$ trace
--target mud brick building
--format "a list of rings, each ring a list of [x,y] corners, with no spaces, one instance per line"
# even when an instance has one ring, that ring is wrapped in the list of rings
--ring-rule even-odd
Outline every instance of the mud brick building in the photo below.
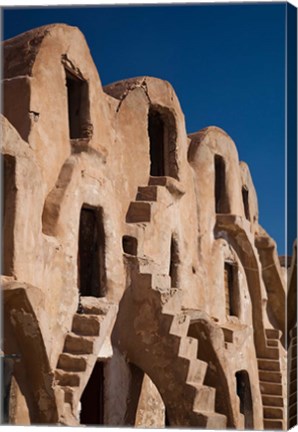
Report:
[[[92,424],[117,426],[132,425],[148,427],[179,426],[215,429],[220,428],[279,429],[287,427],[287,359],[285,321],[287,269],[280,265],[275,243],[258,223],[258,202],[248,166],[239,160],[236,146],[228,134],[213,125],[187,137],[183,113],[174,90],[168,82],[152,77],[133,78],[103,87],[83,35],[77,28],[59,24],[34,29],[4,42],[2,141],[3,173],[3,231],[4,253],[2,276],[3,327],[4,421],[18,425],[44,423],[69,425]],[[293,418],[296,394],[292,385],[291,414]],[[296,342],[294,319],[291,328],[292,347]],[[290,376],[295,383],[294,365]],[[295,276],[294,266],[287,271]]]

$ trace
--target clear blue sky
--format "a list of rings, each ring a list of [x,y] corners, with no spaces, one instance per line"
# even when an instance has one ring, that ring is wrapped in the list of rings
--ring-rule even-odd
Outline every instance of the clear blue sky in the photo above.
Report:
[[[240,159],[248,163],[258,195],[260,223],[277,242],[279,254],[284,255],[285,231],[285,58],[285,3],[236,4],[161,6],[98,7],[22,8],[4,9],[4,39],[12,37],[29,29],[50,23],[64,23],[76,26],[84,33],[100,75],[103,85],[133,76],[148,75],[168,80],[176,91],[186,118],[187,131],[191,133],[213,124],[224,129],[236,143]]]

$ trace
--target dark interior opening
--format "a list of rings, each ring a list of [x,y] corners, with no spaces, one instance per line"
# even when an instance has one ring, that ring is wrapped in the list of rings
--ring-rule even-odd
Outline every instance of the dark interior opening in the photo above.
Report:
[[[138,405],[141,394],[143,381],[144,377],[144,372],[138,367],[132,363],[129,363],[130,377],[129,390],[129,394],[127,400],[127,406],[125,415],[124,426],[134,426],[136,425]]]
[[[81,296],[85,296],[104,297],[106,293],[105,260],[105,239],[103,221],[103,214],[101,208],[92,208],[83,204],[80,215],[79,236],[78,263],[78,273],[79,291]]]
[[[137,254],[137,240],[135,237],[129,236],[123,236],[122,241],[122,245],[124,253],[125,253],[136,256]]]
[[[170,254],[170,262],[169,275],[171,278],[171,287],[177,287],[178,285],[178,272],[179,258],[178,245],[176,240],[172,235],[171,239]]]
[[[81,397],[81,402],[80,423],[86,425],[104,425],[104,363],[97,361],[93,369],[92,373]]]
[[[227,213],[229,212],[227,199],[226,194],[226,180],[225,163],[223,158],[219,155],[215,155],[214,161],[215,165],[215,213]]]
[[[65,69],[66,77],[66,81],[68,104],[68,113],[69,125],[70,139],[87,138],[88,136],[88,126],[90,126],[89,103],[89,95],[88,82],[78,77],[74,74],[69,71],[70,70]]]
[[[171,426],[170,423],[167,409],[165,407],[165,427],[169,427]]]
[[[237,394],[240,400],[240,411],[244,416],[245,422],[244,420],[245,426],[244,424],[245,429],[254,429],[253,420],[253,410],[251,390],[249,376],[246,370],[242,370],[235,373],[236,378],[236,388]]]
[[[13,276],[14,245],[14,227],[15,223],[16,201],[16,161],[14,157],[9,155],[4,155],[2,159],[3,167],[3,195],[2,218],[2,228],[3,242],[2,246],[3,250],[2,272],[4,275]]]
[[[148,119],[148,130],[150,142],[150,159],[151,163],[150,170],[150,176],[166,176],[165,163],[165,127],[164,122],[161,115],[158,111],[150,109]]]
[[[242,197],[244,208],[246,220],[250,220],[249,203],[249,193],[248,189],[244,186],[242,188]]]
[[[225,286],[226,306],[226,314],[232,316],[239,316],[239,301],[238,294],[237,267],[236,263],[225,262],[224,267],[224,282]]]
[[[14,361],[12,358],[8,358],[2,357],[0,360],[0,366],[1,376],[0,387],[1,385],[2,402],[1,400],[2,405],[0,411],[0,423],[6,424],[10,424],[10,414],[9,416],[10,406],[11,387],[14,365]]]

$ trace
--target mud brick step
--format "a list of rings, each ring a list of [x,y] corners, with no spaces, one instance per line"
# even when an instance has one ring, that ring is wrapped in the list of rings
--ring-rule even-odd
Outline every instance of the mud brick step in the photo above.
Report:
[[[205,378],[206,373],[208,365],[207,363],[203,361],[196,358],[189,362],[189,366],[188,370],[187,381],[188,384],[198,384],[198,383],[202,384]]]
[[[281,372],[273,371],[269,371],[259,370],[259,375],[260,381],[275,383],[281,383],[281,377],[282,379]]]
[[[80,297],[81,309],[81,310],[80,314],[87,315],[107,315],[112,305],[107,300],[103,298],[88,297],[82,296],[84,297]]]
[[[278,347],[278,342],[279,344],[278,340],[272,339],[268,339],[267,342],[267,346],[270,347]]]
[[[64,352],[74,354],[92,354],[93,352],[94,341],[92,338],[84,336],[79,336],[73,333],[69,333],[66,337],[65,339]]]
[[[260,389],[262,394],[270,394],[282,396],[282,385],[280,384],[266,382],[260,381]]]
[[[207,411],[214,412],[216,391],[215,388],[207,386],[202,385],[198,385],[197,388],[197,393],[194,400],[194,410],[199,412],[203,411]]]
[[[104,320],[104,316],[103,315],[79,314],[75,314],[73,320],[72,327],[72,331],[77,334],[79,335],[94,336],[98,336],[100,332],[100,325],[103,320]]]
[[[281,334],[280,330],[274,329],[267,329],[265,330],[266,336],[269,339],[274,339],[278,340],[280,338]]]
[[[283,407],[283,400],[282,396],[277,396],[269,394],[262,394],[262,398],[263,406],[270,406],[279,407]]]
[[[73,355],[68,353],[62,353],[59,357],[58,364],[58,368],[66,371],[79,372],[85,371],[87,367],[87,360],[85,357],[77,355]]]
[[[282,408],[274,407],[264,407],[263,411],[264,415],[264,418],[269,419],[277,419],[282,420],[283,418],[283,410]]]
[[[158,186],[146,186],[144,187],[138,187],[138,191],[136,200],[139,201],[157,201]]]
[[[283,429],[283,421],[281,420],[274,420],[264,419],[264,428],[266,429],[277,430],[275,429],[279,430]]]
[[[78,374],[70,373],[57,369],[55,373],[55,377],[58,382],[59,385],[62,386],[78,387],[80,384],[80,377]]]
[[[213,430],[217,429],[222,430],[226,429],[227,421],[227,419],[225,415],[207,411],[208,412],[201,411],[200,409],[200,411],[196,416],[196,427],[203,428],[209,430]]]
[[[143,201],[137,201],[135,202],[131,202],[126,216],[126,222],[129,223],[139,223],[144,222],[144,223],[152,221],[151,220],[151,205],[149,202]]]
[[[259,370],[272,371],[280,371],[280,364],[278,360],[266,359],[259,358],[258,361],[258,366]]]

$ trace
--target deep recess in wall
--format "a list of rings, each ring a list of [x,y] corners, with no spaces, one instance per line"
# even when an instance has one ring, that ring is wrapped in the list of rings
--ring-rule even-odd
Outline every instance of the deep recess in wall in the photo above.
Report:
[[[81,211],[80,217],[79,236],[78,267],[78,271],[79,291],[81,296],[85,296],[104,297],[106,293],[105,280],[105,237],[104,232],[102,210],[99,208],[93,208],[89,206],[83,205]]]

